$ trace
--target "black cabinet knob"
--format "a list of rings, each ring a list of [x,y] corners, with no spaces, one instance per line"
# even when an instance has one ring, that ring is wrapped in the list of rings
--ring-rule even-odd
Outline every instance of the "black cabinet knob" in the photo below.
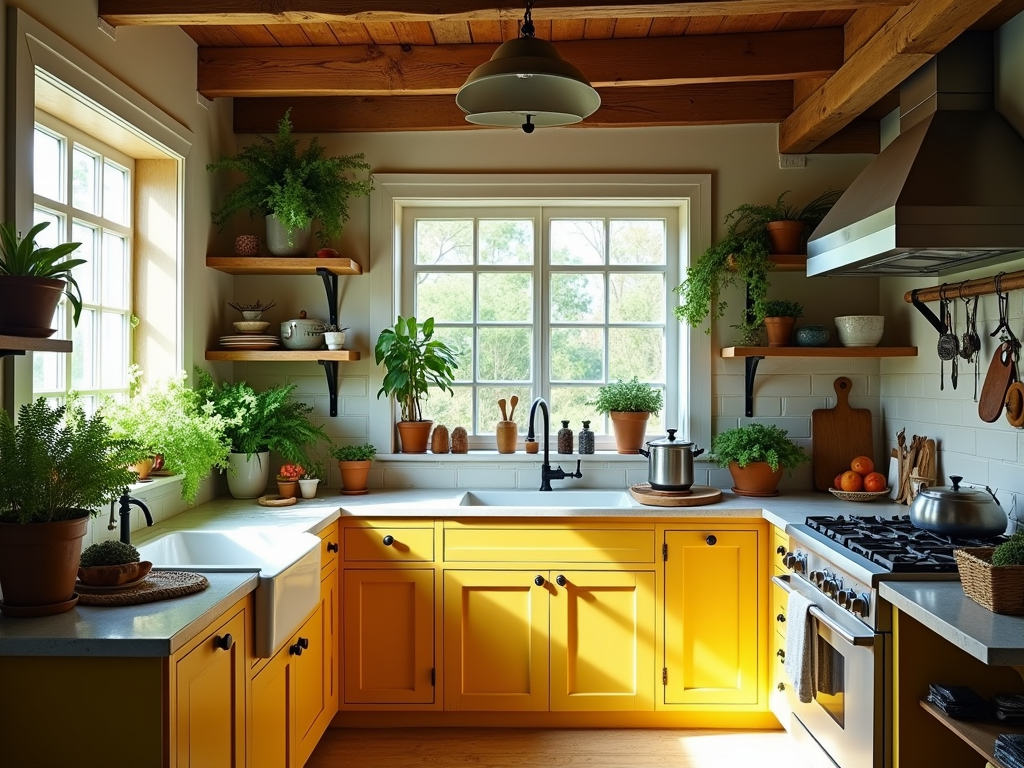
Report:
[[[296,644],[300,646],[301,648],[305,649],[309,649],[309,638],[299,637]]]
[[[776,616],[776,621],[780,623],[784,623],[786,620],[786,618],[784,614],[781,613]]]
[[[539,587],[543,586],[545,584],[545,580],[543,576],[537,575],[534,580],[535,585]]]
[[[301,656],[303,651],[303,646],[298,643],[296,643],[289,647],[289,651],[290,655]]]
[[[215,636],[214,643],[216,648],[224,650],[230,650],[234,643],[233,636],[229,632],[228,634]]]
[[[392,535],[389,534],[384,536],[382,541],[385,546],[392,546],[395,540]]]
[[[708,535],[706,538],[706,543],[710,546],[714,546],[717,542],[717,537],[714,535]]]
[[[338,543],[332,542],[328,542],[327,547],[327,552],[335,553],[339,552],[339,547]]]
[[[568,582],[565,576],[560,574],[556,578],[556,583],[560,586],[565,587]]]
[[[777,684],[777,689],[781,692],[785,690],[785,684],[781,682]]]
[[[786,554],[787,551],[785,547],[786,546],[780,545],[776,548],[776,553],[781,556]]]
[[[780,659],[784,661],[785,657],[785,650],[781,649],[779,649],[776,654]]]

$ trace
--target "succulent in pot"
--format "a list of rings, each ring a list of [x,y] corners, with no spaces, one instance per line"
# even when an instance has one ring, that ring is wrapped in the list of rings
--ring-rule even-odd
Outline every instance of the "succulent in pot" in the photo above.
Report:
[[[90,545],[82,552],[78,573],[79,580],[82,584],[92,586],[120,586],[143,579],[153,567],[151,561],[140,561],[139,551],[130,544],[115,540],[109,540]]]
[[[329,350],[339,350],[343,348],[345,341],[345,332],[350,328],[328,323],[324,327],[324,342]]]

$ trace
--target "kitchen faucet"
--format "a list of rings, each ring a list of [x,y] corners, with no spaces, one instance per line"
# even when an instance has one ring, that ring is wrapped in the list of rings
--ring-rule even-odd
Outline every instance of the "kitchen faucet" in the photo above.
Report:
[[[139,507],[144,515],[148,526],[152,526],[154,521],[150,511],[145,503],[141,500],[130,496],[126,488],[119,500],[120,504],[119,510],[120,518],[120,541],[127,544],[131,544],[130,512],[133,505]],[[110,507],[110,519],[107,530],[114,530],[116,522],[115,504],[118,500],[111,500]]]
[[[576,471],[567,473],[559,466],[555,469],[551,468],[549,461],[549,412],[547,404],[542,397],[538,397],[532,402],[529,418],[529,425],[527,441],[535,440],[534,423],[536,409],[541,406],[543,421],[543,445],[544,459],[541,471],[541,482],[540,491],[553,491],[550,481],[571,478],[582,478],[581,465],[581,460],[577,460],[577,466]]]

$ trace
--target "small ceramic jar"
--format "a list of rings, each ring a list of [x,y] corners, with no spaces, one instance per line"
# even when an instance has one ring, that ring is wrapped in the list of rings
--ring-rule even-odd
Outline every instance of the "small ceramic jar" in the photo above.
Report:
[[[561,420],[562,427],[557,434],[557,452],[560,454],[573,454],[573,432],[569,427],[569,420]]]
[[[806,347],[816,347],[825,345],[829,338],[829,332],[824,326],[817,325],[799,327],[795,332],[795,341],[797,346]]]
[[[586,455],[594,454],[595,450],[595,437],[594,433],[590,428],[590,420],[585,420],[582,422],[583,426],[578,435],[578,453]]]
[[[255,235],[239,235],[235,241],[235,254],[241,256],[257,256],[259,252],[259,238]]]

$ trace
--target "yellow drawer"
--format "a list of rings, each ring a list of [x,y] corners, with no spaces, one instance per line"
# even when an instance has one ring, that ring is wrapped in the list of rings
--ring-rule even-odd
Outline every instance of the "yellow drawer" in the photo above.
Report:
[[[444,541],[444,561],[475,562],[554,562],[653,563],[655,558],[655,534],[652,530],[569,529],[446,529]]]
[[[431,562],[434,558],[434,528],[401,528],[381,527],[379,528],[346,528],[344,534],[345,561],[418,562]]]
[[[340,548],[339,543],[338,523],[336,522],[322,530],[318,535],[321,540],[321,568],[325,568],[333,563],[337,560]]]
[[[783,572],[788,572],[784,565],[783,560],[784,555],[788,552],[788,538],[783,529],[775,527],[772,547],[772,560],[776,573]]]

